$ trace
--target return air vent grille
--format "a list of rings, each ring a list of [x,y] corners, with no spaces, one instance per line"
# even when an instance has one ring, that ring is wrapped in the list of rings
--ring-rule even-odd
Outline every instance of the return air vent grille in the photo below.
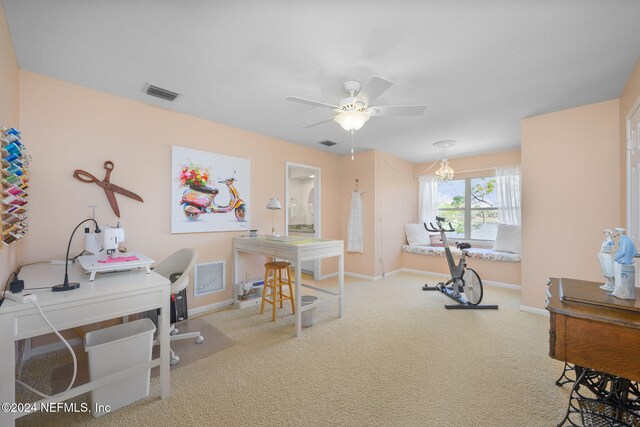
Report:
[[[152,96],[169,101],[173,101],[181,94],[149,84],[145,89],[145,93]]]
[[[329,140],[327,140],[319,142],[319,144],[326,145],[324,146],[330,147],[336,145],[337,145],[337,143]]]

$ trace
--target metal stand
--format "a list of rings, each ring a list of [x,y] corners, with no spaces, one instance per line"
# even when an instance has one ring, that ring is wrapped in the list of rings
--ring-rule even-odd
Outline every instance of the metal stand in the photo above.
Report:
[[[562,374],[555,383],[557,386],[562,387],[564,384],[571,383],[575,382],[575,379],[572,379],[568,377],[567,373],[574,371],[574,377],[575,375],[575,367],[566,362],[565,363],[564,368]]]
[[[636,382],[622,378],[575,365],[576,380],[572,388],[566,415],[557,426],[591,426],[632,427],[640,424],[640,391]]]
[[[498,309],[498,305],[474,305],[470,304],[464,295],[454,295],[452,289],[448,288],[445,284],[441,282],[435,286],[431,287],[425,284],[422,288],[423,291],[439,291],[450,298],[457,302],[459,304],[451,305],[445,305],[445,308],[450,310],[453,309],[467,310],[476,309]]]

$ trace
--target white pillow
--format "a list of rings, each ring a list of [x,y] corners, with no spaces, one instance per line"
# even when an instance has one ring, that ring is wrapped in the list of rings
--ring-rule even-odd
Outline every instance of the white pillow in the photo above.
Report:
[[[516,225],[500,224],[498,228],[496,239],[493,248],[494,250],[498,251],[514,253],[520,253],[521,247],[521,225]]]
[[[418,245],[431,245],[431,242],[429,234],[425,228],[423,224],[405,224],[405,231],[407,239],[408,244],[413,246]]]

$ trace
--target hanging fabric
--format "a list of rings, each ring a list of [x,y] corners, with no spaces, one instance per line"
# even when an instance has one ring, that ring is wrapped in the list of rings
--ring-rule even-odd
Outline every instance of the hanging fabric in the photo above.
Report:
[[[308,197],[308,205],[311,216],[315,214],[315,187],[311,187]]]
[[[499,222],[503,224],[510,224],[517,225],[521,224],[521,193],[520,166],[512,166],[514,167],[496,168],[496,190],[499,209]]]
[[[363,240],[364,236],[363,211],[361,193],[358,191],[352,191],[351,205],[348,223],[347,234],[347,252],[355,252],[364,253],[364,242]]]
[[[437,178],[432,175],[422,175],[418,177],[419,181],[419,223],[427,223],[431,222],[435,223],[435,218],[438,213],[438,201]]]

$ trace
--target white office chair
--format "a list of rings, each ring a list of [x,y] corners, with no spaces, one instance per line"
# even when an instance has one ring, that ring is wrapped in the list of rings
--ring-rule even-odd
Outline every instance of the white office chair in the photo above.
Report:
[[[177,251],[161,262],[153,269],[155,272],[168,279],[172,282],[170,291],[173,296],[184,289],[188,286],[190,274],[193,270],[196,263],[198,255],[196,249],[184,248]],[[170,341],[174,341],[195,338],[195,342],[199,344],[203,342],[204,338],[199,331],[180,334],[174,324],[170,326]],[[173,366],[179,362],[179,358],[171,348],[170,364]]]

